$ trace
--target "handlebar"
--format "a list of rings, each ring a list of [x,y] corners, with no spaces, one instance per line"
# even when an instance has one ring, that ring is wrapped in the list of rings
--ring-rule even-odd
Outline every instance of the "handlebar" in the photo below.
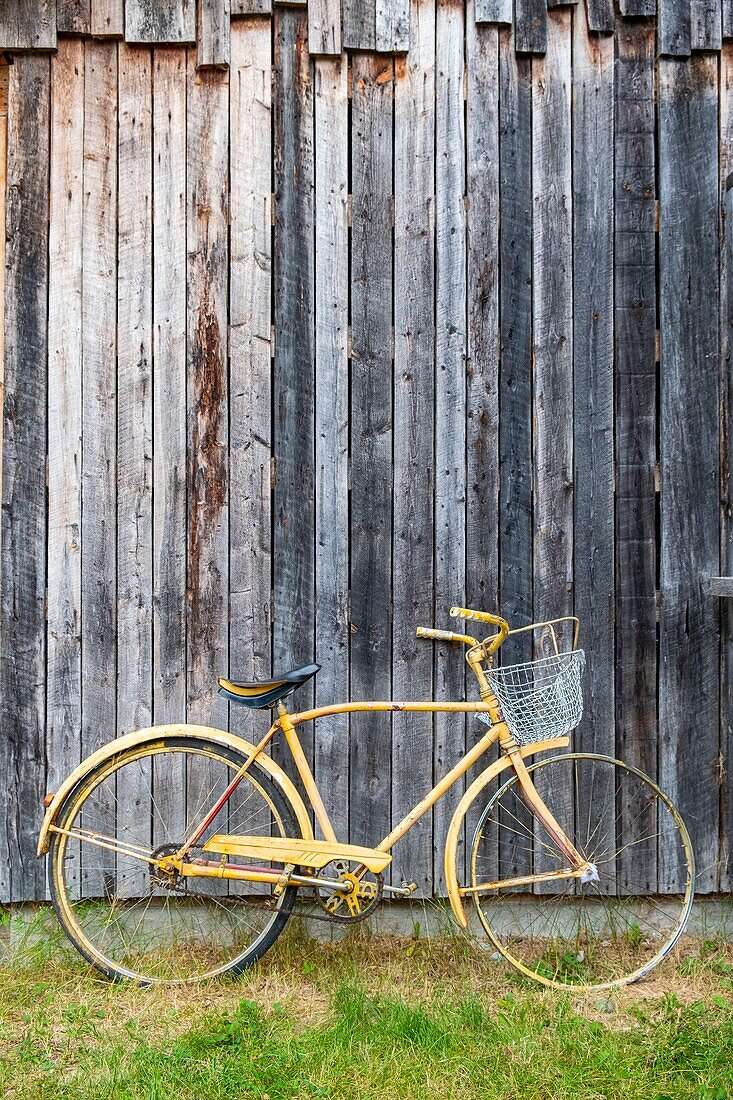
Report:
[[[498,633],[483,643],[484,651],[486,658],[494,653],[502,644],[509,632],[509,625],[502,617],[488,613],[453,606],[450,610],[451,617],[459,617],[486,623],[498,627]],[[417,637],[438,641],[457,642],[474,647],[480,644],[475,638],[453,632],[423,627],[417,627]]]

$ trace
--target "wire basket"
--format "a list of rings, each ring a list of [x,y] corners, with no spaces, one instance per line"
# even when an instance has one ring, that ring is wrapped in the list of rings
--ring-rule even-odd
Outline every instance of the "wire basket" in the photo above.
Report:
[[[487,670],[487,678],[499,702],[504,720],[518,743],[526,744],[547,738],[565,736],[580,723],[583,711],[583,702],[581,682],[585,661],[585,653],[581,648],[568,652],[554,655],[534,661]]]

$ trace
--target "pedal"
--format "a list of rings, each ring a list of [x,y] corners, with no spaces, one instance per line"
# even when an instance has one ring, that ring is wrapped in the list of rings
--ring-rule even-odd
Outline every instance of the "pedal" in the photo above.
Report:
[[[394,897],[406,898],[416,891],[417,887],[417,883],[403,881],[399,887],[388,885],[383,886],[384,892],[389,894]]]

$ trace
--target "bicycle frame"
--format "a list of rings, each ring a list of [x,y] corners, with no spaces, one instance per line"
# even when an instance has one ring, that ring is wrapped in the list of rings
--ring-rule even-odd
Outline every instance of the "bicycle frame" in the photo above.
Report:
[[[558,738],[520,748],[502,720],[495,696],[488,692],[483,702],[414,702],[372,701],[335,704],[291,714],[280,703],[278,717],[235,775],[224,791],[177,852],[168,859],[186,874],[194,876],[229,878],[280,884],[283,874],[273,871],[227,867],[226,863],[213,861],[208,865],[199,860],[194,864],[185,863],[185,855],[198,841],[234,792],[252,764],[281,729],[324,839],[338,846],[339,842],[296,731],[298,725],[330,715],[362,712],[487,714],[494,723],[487,732],[461,759],[383,839],[373,850],[387,853],[477,761],[497,741],[507,759],[498,761],[483,774],[511,767],[517,776],[523,797],[533,814],[567,857],[570,867],[559,871],[540,875],[540,879],[572,877],[582,873],[587,866],[537,791],[524,763],[524,756],[568,745],[568,738]],[[458,887],[449,874],[449,892],[456,915],[461,919],[462,904]],[[446,850],[446,867],[457,838],[449,833]],[[527,883],[534,881],[536,876],[528,876]]]

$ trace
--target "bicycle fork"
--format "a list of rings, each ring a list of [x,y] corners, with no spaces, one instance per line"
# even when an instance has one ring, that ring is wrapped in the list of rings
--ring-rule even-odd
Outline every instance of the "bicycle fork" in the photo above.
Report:
[[[557,878],[578,877],[582,883],[598,881],[599,877],[596,866],[588,861],[575,847],[539,793],[530,775],[516,742],[512,735],[500,739],[500,746],[509,758],[520,785],[521,797],[534,817],[542,826],[569,861],[569,867],[560,871],[546,873],[542,878]],[[533,876],[531,881],[536,881],[537,876]]]

